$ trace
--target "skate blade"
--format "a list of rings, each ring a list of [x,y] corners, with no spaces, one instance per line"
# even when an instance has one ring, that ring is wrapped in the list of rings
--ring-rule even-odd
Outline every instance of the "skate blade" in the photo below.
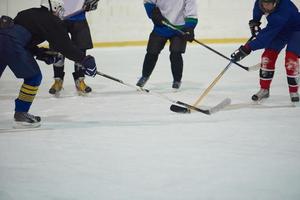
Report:
[[[88,93],[80,91],[77,91],[78,96],[82,96],[86,97],[90,95],[91,92]]]
[[[16,129],[22,129],[33,128],[37,128],[41,126],[40,122],[33,123],[23,122],[18,122],[14,121],[13,128]]]
[[[63,89],[59,91],[54,93],[50,93],[53,97],[58,98],[62,97],[61,96],[62,91]]]
[[[179,88],[172,88],[172,92],[175,93],[180,92],[182,90]]]

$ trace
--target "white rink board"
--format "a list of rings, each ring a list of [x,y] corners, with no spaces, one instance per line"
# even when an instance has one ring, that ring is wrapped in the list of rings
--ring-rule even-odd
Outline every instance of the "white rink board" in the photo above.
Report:
[[[145,11],[142,0],[101,0],[99,3],[98,9],[87,14],[94,42],[134,41],[143,40],[147,40],[152,27],[152,23],[148,18]],[[250,33],[248,26],[248,22],[251,18],[254,0],[250,1],[214,0],[197,0],[199,23],[195,31],[196,37],[200,39],[205,38],[248,38]],[[40,0],[33,0],[29,1],[19,0],[0,0],[0,14],[8,14],[13,17],[20,10],[32,7],[38,7],[40,3]],[[296,5],[300,6],[300,0],[292,0]]]

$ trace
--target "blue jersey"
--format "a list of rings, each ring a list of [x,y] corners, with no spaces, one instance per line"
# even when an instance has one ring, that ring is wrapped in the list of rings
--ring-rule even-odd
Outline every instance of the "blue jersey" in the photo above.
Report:
[[[289,39],[295,32],[300,31],[300,14],[296,6],[289,0],[280,0],[280,2],[272,13],[266,15],[267,22],[267,26],[260,31],[257,36],[256,39],[248,43],[249,47],[253,50],[261,49],[268,47],[272,44],[272,48],[273,47],[278,50],[281,50],[283,43],[287,44]],[[259,4],[259,0],[256,0],[253,11],[253,19],[258,22],[259,22],[264,14],[260,8]],[[282,45],[277,47],[276,47],[275,43]],[[299,47],[300,50],[300,44]]]

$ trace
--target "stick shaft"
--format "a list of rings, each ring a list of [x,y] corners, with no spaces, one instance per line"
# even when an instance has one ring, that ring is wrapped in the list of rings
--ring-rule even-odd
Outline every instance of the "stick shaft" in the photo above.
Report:
[[[243,69],[247,71],[249,71],[249,68],[240,64],[236,62],[232,61],[232,59],[219,52],[203,43],[195,39],[193,39],[193,41],[212,51],[218,55],[228,60],[237,65]],[[187,34],[183,31],[172,25],[165,21],[161,22],[168,27],[179,32],[180,34],[184,35]],[[249,41],[253,39],[253,36],[248,40]]]
[[[121,80],[106,74],[102,73],[98,71],[97,70],[97,75],[99,75],[101,76],[117,82],[127,86],[135,89],[139,91],[154,95],[155,96],[162,98],[173,103],[179,104],[184,106],[190,109],[207,114],[208,114],[209,111],[201,109],[183,102],[174,100],[166,96],[159,93],[153,92],[147,89],[137,87],[133,85],[126,83]]]
[[[193,105],[194,107],[198,106],[198,105],[201,101],[211,90],[215,85],[221,78],[224,74],[229,68],[232,63],[231,61],[221,72],[212,82],[206,89],[202,94],[196,101]]]

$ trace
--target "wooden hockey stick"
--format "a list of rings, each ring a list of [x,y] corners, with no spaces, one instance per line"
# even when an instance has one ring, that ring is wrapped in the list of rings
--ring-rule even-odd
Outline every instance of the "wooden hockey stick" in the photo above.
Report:
[[[206,95],[207,97],[207,95],[215,85],[221,78],[224,74],[229,68],[232,64],[233,62],[231,61],[221,72],[212,82],[205,90],[195,102],[193,105],[193,107],[197,107],[201,101]],[[175,112],[184,113],[188,113],[191,111],[185,110],[189,108],[183,108],[179,106],[175,105],[171,105],[170,109]],[[175,107],[179,107],[177,109],[173,108]]]

